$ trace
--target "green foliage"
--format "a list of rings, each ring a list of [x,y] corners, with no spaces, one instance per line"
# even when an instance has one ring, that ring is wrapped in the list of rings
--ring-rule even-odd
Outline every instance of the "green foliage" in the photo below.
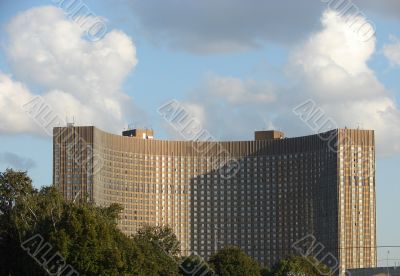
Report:
[[[192,256],[181,258],[179,242],[170,227],[162,227],[146,226],[141,229],[133,237],[127,237],[117,227],[117,220],[122,207],[116,204],[106,207],[99,207],[87,202],[74,203],[65,201],[54,187],[44,187],[39,191],[33,188],[32,183],[26,172],[13,171],[8,169],[0,174],[0,275],[46,275],[45,270],[21,247],[29,239],[37,236],[50,244],[54,252],[58,252],[65,259],[66,263],[70,265],[82,275],[133,275],[154,276],[159,275],[168,276],[173,275],[199,276],[224,275],[235,276],[273,276],[293,275],[300,276],[304,275],[311,276],[328,275],[328,268],[312,258],[292,257],[281,261],[270,271],[265,268],[261,269],[257,263],[240,249],[236,247],[227,247],[214,254],[207,263],[198,256]]]
[[[179,242],[171,228],[165,227],[144,226],[143,228],[139,230],[137,234],[132,237],[145,257],[141,259],[140,266],[145,275],[178,275],[178,271],[180,248]]]
[[[194,255],[193,255],[186,257],[182,258],[180,265],[179,271],[181,275],[188,276],[211,276],[215,275],[214,271],[213,270],[208,263],[204,261],[201,257]]]
[[[316,260],[312,257],[305,257],[295,256],[280,261],[273,269],[273,275],[278,276],[285,276],[289,275],[298,276],[313,276],[330,275],[334,275],[329,273],[329,268]]]
[[[172,229],[168,227],[151,226],[147,225],[138,230],[138,231],[134,238],[138,241],[144,240],[149,241],[153,243],[158,247],[164,251],[170,256],[177,260],[179,259],[180,249],[180,243],[177,238]]]
[[[274,275],[272,271],[269,269],[264,267],[264,269],[263,267],[260,271],[261,276],[272,276]]]
[[[260,276],[260,269],[258,263],[257,263],[243,251],[239,248],[235,247],[227,247],[220,250],[215,254],[211,256],[209,262],[212,268],[213,268],[217,275],[222,276]]]
[[[25,253],[20,246],[24,238],[22,233],[26,233],[32,223],[31,218],[33,214],[29,206],[32,205],[38,193],[32,186],[32,184],[26,172],[18,172],[8,169],[4,172],[0,173],[0,275],[43,275],[43,271],[28,254]]]
[[[56,189],[52,187],[46,187],[38,191],[33,188],[31,181],[25,172],[17,172],[9,170],[0,174],[0,275],[44,275],[45,271],[26,251],[22,250],[21,243],[38,234],[52,246],[54,252],[59,252],[66,262],[83,275],[178,275],[178,269],[177,257],[180,253],[177,239],[170,228],[158,227],[146,227],[139,232],[137,236],[130,238],[123,234],[117,227],[117,219],[122,208],[118,205],[112,205],[106,208],[100,207],[84,202],[74,203],[64,201]]]
[[[9,214],[15,205],[17,200],[23,201],[30,195],[36,191],[32,186],[32,180],[28,177],[26,172],[16,172],[8,168],[5,172],[0,172],[0,214]]]
[[[126,273],[135,273],[135,267],[130,266],[128,260],[136,257],[139,253],[137,248],[133,241],[120,232],[116,227],[115,221],[115,217],[108,217],[103,214],[112,214],[111,210],[105,210],[101,208],[86,204],[66,204],[63,209],[48,237],[50,243],[58,248],[61,255],[65,257],[67,262],[72,265],[76,270],[85,275],[120,275]],[[43,224],[49,226],[48,222]]]

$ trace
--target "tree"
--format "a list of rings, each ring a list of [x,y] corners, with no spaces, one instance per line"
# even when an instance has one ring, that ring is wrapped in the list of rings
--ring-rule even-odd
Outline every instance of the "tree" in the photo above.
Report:
[[[116,224],[117,217],[112,215],[112,209],[116,207],[101,208],[91,205],[83,203],[84,204],[66,204],[63,209],[54,226],[46,235],[50,243],[57,247],[61,255],[65,257],[66,261],[82,274],[87,275],[119,275],[127,273],[138,273],[138,267],[131,261],[138,258],[140,253],[134,242],[117,229]],[[48,228],[53,221],[49,220],[42,224]],[[42,234],[44,229],[40,229]]]
[[[83,275],[165,275],[183,275],[202,276],[221,275],[237,276],[282,275],[311,276],[328,275],[329,269],[312,258],[293,257],[280,261],[271,271],[260,269],[257,263],[237,247],[227,247],[212,255],[208,264],[197,256],[180,257],[180,244],[171,228],[146,225],[130,238],[125,235],[117,228],[117,219],[123,207],[116,204],[106,207],[100,207],[87,202],[66,202],[54,187],[43,187],[39,191],[32,187],[32,182],[26,172],[8,170],[0,174],[0,275],[44,275],[46,270],[57,275],[57,269],[69,266]]]
[[[217,275],[224,276],[260,276],[260,269],[258,263],[256,262],[243,251],[239,248],[235,247],[227,247],[220,250],[215,254],[211,256],[209,262],[211,266],[214,270]]]
[[[6,210],[1,216],[2,241],[0,247],[1,259],[5,262],[1,264],[1,275],[43,275],[47,268],[44,264],[46,259],[50,259],[56,253],[60,254],[61,258],[74,269],[85,275],[119,275],[127,273],[139,274],[139,268],[132,262],[140,253],[132,240],[127,237],[116,228],[116,211],[119,207],[113,206],[102,208],[84,203],[73,204],[64,201],[55,188],[49,187],[43,188],[38,192],[31,187],[31,181],[25,177],[27,173],[7,171],[6,176],[11,175],[18,183],[15,187],[24,187],[24,189],[15,189],[15,193],[8,193],[9,181],[1,183],[1,198],[8,198],[4,205]],[[44,254],[48,248],[51,253]],[[26,243],[26,250],[21,249]]]
[[[313,276],[330,275],[334,275],[330,272],[329,268],[312,257],[307,257],[295,256],[280,261],[278,264],[273,267],[273,275],[280,276],[285,276],[289,275],[298,276]]]
[[[156,243],[156,245],[168,255],[176,260],[180,259],[179,258],[180,252],[180,243],[173,231],[170,227],[166,227],[156,226],[145,225],[145,226],[138,230],[137,234],[135,236],[135,240],[144,240]]]
[[[141,259],[140,268],[148,275],[178,275],[179,269],[178,270],[180,250],[180,244],[176,236],[173,232],[171,228],[167,227],[153,226],[146,225],[138,231],[136,235],[133,236],[134,242],[138,245],[139,249],[146,258]]]
[[[200,257],[196,255],[191,255],[186,257],[182,258],[179,271],[181,275],[188,276],[211,276],[215,275],[214,271],[213,270],[207,262],[205,261]]]
[[[24,237],[22,233],[30,228],[31,221],[30,217],[34,214],[30,207],[33,202],[33,198],[38,192],[33,188],[31,179],[28,177],[26,172],[16,172],[8,168],[6,171],[0,173],[0,275],[42,275],[43,271],[37,265],[33,259],[23,251],[20,245],[23,241]]]
[[[159,227],[147,227],[140,231],[137,236],[130,238],[123,234],[117,227],[117,219],[122,208],[118,205],[112,205],[108,207],[99,207],[87,202],[79,202],[75,203],[65,201],[54,187],[45,187],[38,191],[32,187],[32,183],[26,172],[17,172],[10,169],[0,175],[0,275],[44,275],[46,270],[57,273],[57,268],[70,266],[82,275],[176,275],[178,270],[176,259],[180,252],[177,248],[171,246],[177,243],[177,239],[169,228]]]
[[[265,267],[263,268],[261,268],[260,272],[261,276],[274,276],[273,272],[269,269]]]
[[[0,214],[8,214],[16,204],[16,200],[21,199],[37,191],[33,188],[31,179],[28,177],[26,172],[16,172],[11,169],[7,169],[5,172],[0,172]]]

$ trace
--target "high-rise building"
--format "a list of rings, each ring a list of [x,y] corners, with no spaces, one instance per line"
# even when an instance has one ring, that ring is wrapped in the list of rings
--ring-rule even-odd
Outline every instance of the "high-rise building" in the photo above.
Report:
[[[141,129],[124,131],[122,135],[111,134],[91,126],[78,127],[69,126],[54,128],[54,184],[68,200],[80,199],[89,200],[104,206],[114,203],[122,204],[124,209],[119,222],[120,229],[127,234],[134,234],[143,224],[170,225],[180,241],[183,254],[194,252],[205,258],[226,245],[237,245],[262,264],[270,266],[280,259],[293,254],[312,255],[339,271],[351,268],[376,267],[375,160],[374,132],[370,130],[340,129],[303,137],[285,138],[283,133],[278,131],[256,131],[254,141],[232,141],[212,142],[190,141],[169,141],[153,139],[153,130]]]

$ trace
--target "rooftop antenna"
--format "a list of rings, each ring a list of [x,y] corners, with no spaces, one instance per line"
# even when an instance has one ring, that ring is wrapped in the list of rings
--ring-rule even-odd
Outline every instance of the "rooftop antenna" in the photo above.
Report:
[[[389,268],[389,256],[390,252],[388,249],[387,254],[387,268]]]
[[[128,124],[128,130],[131,130],[135,128],[136,124],[135,122],[132,122]]]
[[[75,120],[73,115],[73,119],[71,123],[70,121],[69,123],[68,116],[66,116],[66,121],[67,127],[73,127],[75,123]]]

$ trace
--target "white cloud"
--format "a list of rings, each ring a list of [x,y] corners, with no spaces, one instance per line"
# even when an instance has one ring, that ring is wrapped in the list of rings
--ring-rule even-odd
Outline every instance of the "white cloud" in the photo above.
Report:
[[[375,50],[375,37],[366,41],[360,41],[358,36],[354,29],[347,23],[345,19],[339,16],[334,11],[328,10],[323,15],[321,19],[322,27],[322,31],[318,32],[311,36],[308,42],[295,53],[294,59],[303,67],[305,71],[323,69],[333,65],[344,70],[344,73],[355,75],[372,72],[368,67],[367,62],[370,57]]]
[[[399,66],[400,64],[400,41],[397,37],[393,36],[391,36],[391,43],[389,44],[384,45],[383,51],[385,56],[393,66]]]
[[[216,138],[237,139],[243,137],[243,130],[255,125],[254,129],[263,127],[266,122],[259,122],[259,118],[263,115],[262,109],[267,105],[274,103],[276,99],[276,89],[269,81],[257,81],[253,79],[247,79],[243,80],[238,78],[222,76],[210,73],[206,75],[200,87],[192,91],[187,101],[182,102],[183,107],[201,124],[203,128],[211,132],[211,135]],[[252,133],[248,132],[247,138],[251,139]],[[170,127],[165,125],[167,132]],[[174,133],[173,137],[178,137]]]
[[[315,100],[330,118],[334,119],[341,127],[345,126],[354,127],[358,125],[368,129],[375,129],[378,148],[381,154],[400,152],[400,113],[395,99],[377,79],[372,69],[368,67],[367,62],[375,52],[376,40],[372,39],[365,42],[360,41],[350,28],[346,24],[344,19],[335,15],[335,12],[328,11],[322,16],[323,30],[312,35],[309,41],[304,45],[296,50],[291,62],[292,72],[296,77],[300,78],[301,96],[293,98],[300,100],[306,96]]]
[[[34,124],[32,120],[25,114],[22,108],[22,104],[27,102],[31,100],[32,95],[26,86],[25,87],[22,83],[13,81],[10,76],[5,75],[0,73],[0,133],[12,133],[35,132],[37,128]]]
[[[6,54],[16,82],[6,76],[2,76],[0,85],[9,87],[2,90],[0,97],[7,97],[12,93],[13,103],[20,106],[28,101],[27,97],[36,94],[26,89],[27,85],[36,91],[40,91],[44,99],[64,118],[74,116],[80,124],[94,124],[100,127],[119,132],[125,124],[125,119],[135,111],[131,98],[121,90],[122,83],[128,74],[137,63],[135,46],[129,36],[118,30],[111,30],[101,39],[95,42],[88,41],[85,37],[85,30],[76,23],[65,17],[63,11],[55,7],[47,6],[28,10],[17,15],[10,21],[7,27],[8,38],[6,48]],[[2,127],[0,131],[5,132],[13,132],[32,131],[31,127],[26,127],[26,119],[22,118],[14,121],[7,121],[0,119]],[[23,86],[25,90],[9,90]],[[6,109],[0,109],[1,114]],[[35,131],[40,132],[39,127]]]
[[[219,97],[225,98],[229,103],[234,105],[245,104],[263,104],[273,102],[275,99],[274,89],[270,83],[266,82],[261,82],[250,79],[243,80],[232,77],[223,77],[215,75],[209,74],[207,77],[206,83],[207,87],[204,89],[211,91],[215,95]]]
[[[293,108],[308,99],[312,99],[324,111],[327,118],[331,118],[338,123],[337,127],[358,127],[376,130],[377,145],[379,154],[400,153],[400,113],[395,99],[377,79],[374,72],[368,65],[368,61],[375,52],[376,43],[374,38],[362,43],[357,36],[342,17],[336,15],[335,11],[326,11],[321,18],[322,26],[321,30],[310,35],[309,39],[302,44],[292,49],[285,71],[288,85],[272,89],[254,89],[257,85],[248,86],[243,90],[243,80],[235,78],[218,77],[224,81],[215,81],[213,86],[202,85],[201,87],[208,87],[202,95],[192,96],[191,101],[202,107],[206,118],[204,122],[205,127],[215,136],[223,137],[248,138],[254,129],[274,125],[290,135],[309,134],[312,130],[293,113]],[[253,99],[257,100],[258,94],[262,94],[267,98],[272,100],[248,106],[245,100],[237,98],[237,94],[246,98],[256,95]],[[221,135],[221,129],[227,130]]]

